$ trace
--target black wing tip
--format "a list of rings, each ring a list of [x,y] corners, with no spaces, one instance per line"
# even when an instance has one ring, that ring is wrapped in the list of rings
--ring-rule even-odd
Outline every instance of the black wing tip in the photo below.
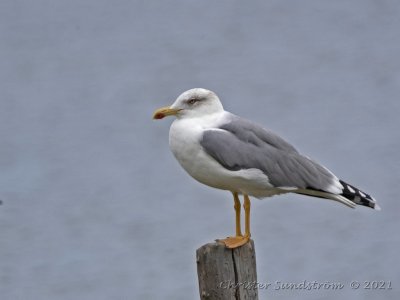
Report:
[[[342,180],[339,180],[339,181],[343,187],[343,190],[341,196],[342,196],[358,205],[360,205],[372,208],[376,210],[381,210],[380,206],[376,203],[376,201],[373,197],[357,188],[347,183]]]

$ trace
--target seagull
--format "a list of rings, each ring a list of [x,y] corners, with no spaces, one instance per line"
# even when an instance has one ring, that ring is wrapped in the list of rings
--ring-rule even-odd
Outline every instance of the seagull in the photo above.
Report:
[[[176,159],[187,173],[201,183],[214,188],[230,191],[233,195],[235,214],[235,236],[219,240],[224,243],[227,248],[237,248],[248,242],[251,236],[250,229],[250,196],[260,199],[282,194],[293,193],[337,201],[349,207],[354,208],[359,205],[381,210],[374,199],[368,194],[340,179],[325,167],[306,156],[299,153],[295,147],[273,132],[255,123],[224,110],[221,102],[216,94],[209,90],[201,88],[194,88],[182,93],[171,106],[158,109],[154,112],[153,119],[162,119],[168,116],[176,116],[169,130],[169,146]],[[245,233],[241,232],[241,203],[238,195],[243,195],[243,205],[245,216]]]

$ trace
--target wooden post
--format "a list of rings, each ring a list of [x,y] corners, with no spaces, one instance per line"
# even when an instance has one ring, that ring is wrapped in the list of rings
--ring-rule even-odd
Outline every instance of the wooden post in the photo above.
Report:
[[[258,299],[258,289],[256,267],[256,260],[254,244],[253,240],[249,240],[251,241],[236,249],[227,249],[224,244],[220,242],[205,244],[196,251],[200,298],[203,300],[237,300],[250,299],[248,300]]]

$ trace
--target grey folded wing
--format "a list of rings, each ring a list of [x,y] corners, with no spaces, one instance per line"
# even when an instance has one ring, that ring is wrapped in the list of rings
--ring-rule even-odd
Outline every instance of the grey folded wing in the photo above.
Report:
[[[324,167],[302,155],[290,144],[272,132],[263,128],[260,126],[247,120],[232,115],[229,122],[214,129],[210,129],[205,131],[201,140],[201,144],[205,151],[225,168],[234,171],[255,168],[260,170],[267,175],[271,184],[276,187],[293,187],[301,189],[310,189],[326,191],[335,179],[334,175]]]

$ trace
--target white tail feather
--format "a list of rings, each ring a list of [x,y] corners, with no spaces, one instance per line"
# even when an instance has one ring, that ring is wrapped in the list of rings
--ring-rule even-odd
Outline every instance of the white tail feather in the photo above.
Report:
[[[353,202],[340,195],[333,194],[320,191],[305,189],[299,189],[293,192],[295,192],[296,193],[324,198],[332,200],[337,201],[351,208],[355,208],[356,206],[357,205]]]

